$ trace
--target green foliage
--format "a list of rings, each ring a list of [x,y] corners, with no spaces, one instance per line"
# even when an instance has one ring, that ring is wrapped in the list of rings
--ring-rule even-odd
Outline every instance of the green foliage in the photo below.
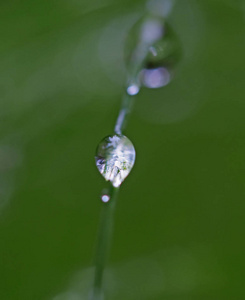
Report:
[[[82,298],[91,283],[91,260],[101,204],[98,196],[105,182],[94,166],[94,150],[99,140],[111,132],[119,108],[125,75],[123,45],[129,29],[144,10],[145,1],[48,1],[25,1],[2,1],[0,5],[0,31],[1,35],[0,54],[0,138],[0,258],[0,299],[9,300],[70,300],[76,296]],[[245,151],[244,122],[245,11],[243,1],[213,0],[202,1],[186,0],[177,2],[169,22],[179,38],[183,49],[183,56],[173,82],[163,89],[153,91],[145,89],[139,94],[126,133],[133,141],[138,154],[136,164],[120,191],[111,258],[106,276],[108,300],[112,299],[221,300],[244,300],[243,208],[244,204],[244,155]]]

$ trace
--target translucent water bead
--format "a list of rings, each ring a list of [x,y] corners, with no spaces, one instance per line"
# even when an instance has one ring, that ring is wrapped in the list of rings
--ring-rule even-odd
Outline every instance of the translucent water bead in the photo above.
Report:
[[[125,51],[125,55],[126,63],[130,72],[133,64],[138,63],[138,57],[143,63],[137,66],[137,82],[142,86],[149,88],[158,88],[166,86],[172,80],[175,69],[182,55],[182,51],[180,42],[174,31],[164,18],[157,16],[146,16],[148,17],[141,18],[132,28],[128,35]],[[143,54],[141,53],[142,47],[146,47]],[[142,59],[143,55],[145,59]]]
[[[106,180],[111,182],[114,187],[119,187],[124,180],[130,172],[134,164],[136,155],[134,147],[131,141],[127,137],[123,135],[116,134],[109,136],[105,137],[99,144],[97,148],[95,159],[97,168],[102,175]]]

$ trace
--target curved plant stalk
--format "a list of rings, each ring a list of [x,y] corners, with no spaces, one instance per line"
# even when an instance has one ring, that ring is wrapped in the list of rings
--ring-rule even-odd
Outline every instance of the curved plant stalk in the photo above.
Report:
[[[114,215],[117,197],[120,187],[114,188],[111,183],[110,190],[108,194],[108,200],[102,202],[108,202],[103,204],[99,228],[95,258],[95,270],[91,300],[103,300],[103,276],[105,267],[109,252],[112,235],[113,227]],[[132,110],[132,108],[134,97],[140,91],[139,72],[143,69],[150,48],[157,39],[151,38],[144,39],[142,33],[142,36],[132,55],[132,59],[130,64],[128,77],[127,80],[126,90],[123,96],[121,108],[115,125],[114,132],[120,136],[126,127],[127,120]]]
[[[91,300],[104,300],[103,291],[103,276],[106,263],[109,253],[113,230],[114,216],[116,202],[119,190],[119,187],[113,187],[111,183],[110,190],[108,194],[109,199],[108,203],[104,203],[102,208],[98,234],[97,241],[97,245],[95,257],[95,267],[94,280],[92,290]],[[117,134],[122,135],[122,133],[125,129],[128,118],[132,110],[134,95],[130,95],[126,90],[122,100],[122,105],[115,125],[114,132]],[[137,76],[129,76],[130,80],[126,81],[133,85],[135,84],[135,88],[138,89],[137,94],[140,88],[137,82],[138,81]],[[139,64],[136,69],[140,69],[144,62],[145,56],[141,61],[137,62]]]
[[[111,184],[109,193],[110,201],[107,203],[103,203],[103,204],[99,226],[99,230],[97,240],[97,247],[95,257],[95,270],[93,286],[91,300],[103,300],[103,291],[102,287],[103,281],[103,276],[106,263],[110,251],[110,247],[114,222],[114,215],[118,192],[119,188],[115,188]]]

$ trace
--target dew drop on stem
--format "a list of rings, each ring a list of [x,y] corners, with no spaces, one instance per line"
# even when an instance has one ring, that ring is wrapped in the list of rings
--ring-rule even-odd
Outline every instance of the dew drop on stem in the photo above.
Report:
[[[167,85],[173,78],[175,69],[181,57],[181,48],[179,40],[174,31],[168,23],[162,16],[149,14],[145,17],[141,18],[132,28],[128,35],[127,41],[126,42],[125,57],[130,79],[129,86],[132,86],[131,81],[137,82],[139,87],[142,86],[148,88],[159,88]]]
[[[116,134],[109,136],[105,137],[99,144],[97,148],[95,159],[97,168],[102,175],[106,180],[111,182],[114,187],[119,187],[124,180],[130,172],[134,164],[136,155],[134,147],[131,141],[127,137],[123,135]],[[108,195],[104,194],[101,199],[103,202],[107,202],[110,200]]]

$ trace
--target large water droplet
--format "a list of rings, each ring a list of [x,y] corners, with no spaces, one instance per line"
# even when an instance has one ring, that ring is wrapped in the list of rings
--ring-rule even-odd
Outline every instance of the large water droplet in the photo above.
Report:
[[[148,16],[139,20],[133,27],[129,33],[126,45],[126,63],[128,64],[129,74],[133,68],[133,78],[135,75],[140,85],[149,88],[159,88],[165,86],[172,80],[176,66],[180,59],[181,55],[181,50],[180,43],[175,33],[169,24],[160,16]],[[141,59],[142,62],[140,66],[133,66]],[[141,49],[144,53],[140,52]]]
[[[114,187],[119,187],[124,180],[130,172],[134,164],[136,155],[134,147],[131,141],[127,137],[123,135],[116,134],[114,135],[105,137],[99,144],[97,148],[95,159],[96,161],[96,165],[99,171],[106,180],[111,182]]]

